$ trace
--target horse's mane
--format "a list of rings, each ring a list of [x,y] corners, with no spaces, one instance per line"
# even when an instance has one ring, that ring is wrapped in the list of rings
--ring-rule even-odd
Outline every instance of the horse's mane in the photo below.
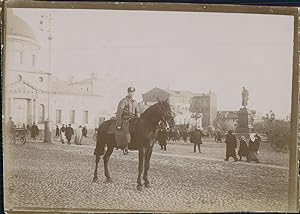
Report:
[[[140,117],[143,118],[150,118],[154,116],[153,113],[156,109],[158,107],[159,103],[156,103],[154,104],[147,109],[142,113]]]

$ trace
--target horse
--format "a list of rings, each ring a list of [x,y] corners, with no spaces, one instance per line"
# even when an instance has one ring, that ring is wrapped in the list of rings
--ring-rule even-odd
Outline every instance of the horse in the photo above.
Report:
[[[128,146],[129,150],[138,150],[138,162],[139,160],[138,169],[137,188],[140,192],[142,190],[142,186],[141,177],[143,172],[144,172],[143,176],[144,184],[146,188],[150,187],[150,183],[148,179],[148,173],[153,146],[155,141],[154,137],[156,129],[160,121],[171,127],[175,126],[173,113],[169,104],[168,99],[164,101],[159,101],[151,106],[141,114],[140,118],[137,118],[134,124],[134,133],[130,132],[131,136],[131,140]],[[109,132],[110,127],[115,127],[115,119],[111,119],[102,123],[99,127],[97,131],[97,138],[96,147],[94,152],[96,165],[95,166],[93,181],[96,182],[98,179],[97,175],[99,160],[100,162],[100,156],[103,155],[104,165],[104,173],[106,178],[106,182],[112,182],[109,172],[108,167],[108,162],[110,157],[117,145],[116,144],[114,133]],[[107,148],[105,152],[105,147]]]

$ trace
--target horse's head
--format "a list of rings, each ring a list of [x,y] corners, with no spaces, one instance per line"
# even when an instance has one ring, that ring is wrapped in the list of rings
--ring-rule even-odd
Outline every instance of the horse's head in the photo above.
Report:
[[[163,123],[165,123],[167,126],[174,127],[175,124],[174,119],[173,113],[170,106],[168,99],[164,100],[166,101],[160,101],[158,98],[158,103],[160,115]]]

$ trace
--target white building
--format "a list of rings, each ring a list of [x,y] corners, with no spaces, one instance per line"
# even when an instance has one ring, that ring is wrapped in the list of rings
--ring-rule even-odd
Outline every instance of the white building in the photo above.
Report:
[[[85,125],[90,129],[97,127],[99,123],[111,116],[105,107],[104,98],[96,93],[90,88],[84,87],[83,83],[70,83],[59,79],[55,77],[51,78],[50,73],[40,69],[39,61],[40,53],[40,46],[28,24],[18,17],[13,14],[12,10],[7,10],[8,14],[6,35],[6,62],[4,74],[5,76],[5,86],[4,90],[5,94],[5,122],[10,116],[18,127],[19,126],[36,123],[42,130],[44,127],[44,122],[48,117],[48,112],[54,128],[56,124],[72,124],[73,126],[81,125]],[[52,87],[52,92],[50,95],[49,90],[50,80]],[[49,93],[50,96],[50,109],[48,103]],[[95,82],[98,78],[93,77]]]

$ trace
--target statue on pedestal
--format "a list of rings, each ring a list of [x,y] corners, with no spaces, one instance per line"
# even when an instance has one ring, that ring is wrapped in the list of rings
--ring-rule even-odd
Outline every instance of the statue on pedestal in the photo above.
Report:
[[[244,87],[243,86],[242,95],[242,105],[245,109],[248,104],[249,97],[249,93],[247,89]]]
[[[243,108],[242,108],[237,112],[238,116],[238,124],[236,129],[236,133],[238,137],[244,136],[245,138],[249,138],[249,127],[250,123],[251,123],[249,118],[250,112],[247,108],[249,98],[249,94],[248,90],[244,87],[243,86],[242,95],[242,104]]]

